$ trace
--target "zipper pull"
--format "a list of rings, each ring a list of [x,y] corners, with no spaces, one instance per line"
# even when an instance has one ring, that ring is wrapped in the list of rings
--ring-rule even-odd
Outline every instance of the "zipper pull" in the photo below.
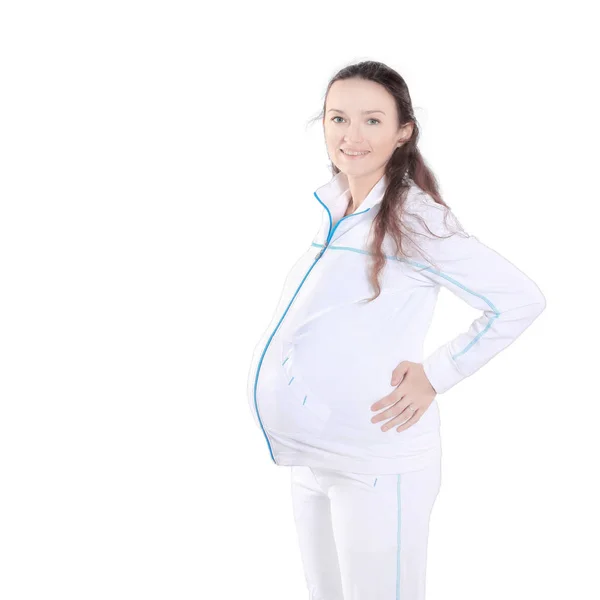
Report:
[[[326,242],[324,246],[321,250],[316,257],[315,261],[316,260],[320,259],[320,258],[323,254],[327,247],[327,243]]]

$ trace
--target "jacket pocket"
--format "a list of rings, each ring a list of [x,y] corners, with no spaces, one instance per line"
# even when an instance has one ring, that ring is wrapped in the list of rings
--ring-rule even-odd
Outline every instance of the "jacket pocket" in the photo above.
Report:
[[[322,400],[312,393],[302,375],[301,369],[295,360],[295,345],[291,342],[282,343],[281,358],[281,367],[287,382],[290,395],[290,400],[325,423],[329,418],[331,414],[331,409],[326,406]]]

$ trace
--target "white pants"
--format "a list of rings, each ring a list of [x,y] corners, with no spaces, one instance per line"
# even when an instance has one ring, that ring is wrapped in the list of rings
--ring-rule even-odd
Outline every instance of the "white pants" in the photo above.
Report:
[[[369,475],[302,466],[291,466],[291,485],[293,508],[304,571],[310,600],[425,600],[426,561],[430,514],[441,485],[441,463],[425,469],[394,475]]]

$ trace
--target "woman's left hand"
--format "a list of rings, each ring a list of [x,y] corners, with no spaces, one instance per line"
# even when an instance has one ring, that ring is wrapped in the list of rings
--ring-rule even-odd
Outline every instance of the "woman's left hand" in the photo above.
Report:
[[[383,420],[392,419],[380,428],[385,431],[397,425],[398,433],[417,422],[432,402],[437,394],[426,375],[422,364],[409,361],[402,361],[392,372],[391,386],[401,382],[395,390],[372,405],[371,409],[375,411],[386,407],[390,407],[371,419],[372,424]]]

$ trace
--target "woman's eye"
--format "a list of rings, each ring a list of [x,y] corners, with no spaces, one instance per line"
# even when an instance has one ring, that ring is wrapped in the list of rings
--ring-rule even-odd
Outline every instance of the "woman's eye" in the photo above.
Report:
[[[335,122],[338,122],[334,120],[336,119],[342,119],[342,117],[336,116],[334,116],[331,120]],[[377,119],[373,118],[374,119],[369,119],[369,121],[374,121],[378,123],[380,123],[381,122]]]

